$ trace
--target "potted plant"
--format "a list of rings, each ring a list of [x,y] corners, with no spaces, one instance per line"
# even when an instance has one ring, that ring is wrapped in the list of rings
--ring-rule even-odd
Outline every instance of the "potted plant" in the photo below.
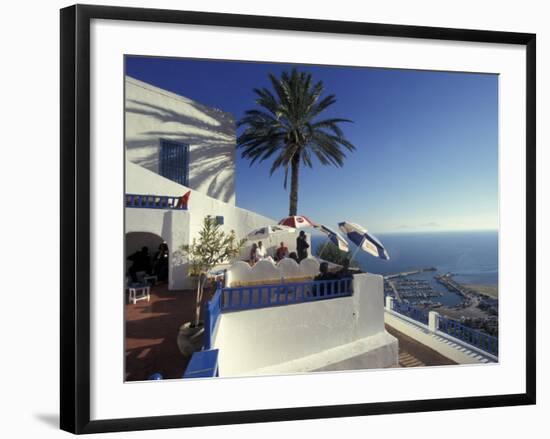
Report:
[[[197,279],[197,290],[194,321],[186,323],[180,327],[178,338],[178,346],[183,355],[189,356],[202,345],[202,335],[204,331],[204,322],[200,320],[200,312],[203,301],[208,272],[217,265],[229,261],[238,255],[245,244],[245,239],[238,241],[233,230],[225,234],[215,217],[205,216],[202,228],[199,233],[198,239],[194,238],[191,244],[187,244],[180,247],[180,253],[188,259],[189,267],[189,275]]]

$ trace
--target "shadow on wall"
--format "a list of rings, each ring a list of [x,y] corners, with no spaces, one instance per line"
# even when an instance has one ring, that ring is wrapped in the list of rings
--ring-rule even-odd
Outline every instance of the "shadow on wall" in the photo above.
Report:
[[[152,128],[135,133],[128,129],[125,144],[131,161],[154,172],[158,172],[159,139],[164,138],[187,144],[190,148],[189,157],[190,166],[189,173],[189,186],[206,193],[212,197],[228,202],[234,193],[233,176],[234,171],[235,127],[233,119],[228,114],[211,109],[207,110],[199,104],[189,101],[185,105],[191,107],[191,114],[185,114],[144,101],[133,99],[127,99],[125,108],[127,121],[127,128],[130,124],[129,118],[136,118],[135,125]],[[148,119],[157,123],[140,123]],[[208,113],[212,113],[216,118],[211,117]]]

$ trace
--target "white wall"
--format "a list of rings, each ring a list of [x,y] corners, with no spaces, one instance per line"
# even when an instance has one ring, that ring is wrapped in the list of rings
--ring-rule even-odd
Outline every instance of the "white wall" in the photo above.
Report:
[[[299,263],[290,258],[286,258],[277,263],[269,259],[259,260],[252,268],[248,262],[237,261],[227,268],[226,279],[226,285],[230,287],[248,283],[261,281],[270,282],[279,282],[287,279],[306,278],[312,278],[319,274],[319,269],[320,263],[314,258],[310,257],[303,260]]]
[[[154,172],[159,172],[159,157],[160,139],[177,141],[189,145],[189,187],[215,198],[233,204],[235,203],[235,121],[231,114],[212,108],[130,77],[126,77],[125,115],[126,123],[125,142],[127,159]]]
[[[219,349],[219,358],[220,376],[244,375],[257,369],[268,367],[298,359],[384,332],[383,276],[368,274],[361,274],[354,277],[352,296],[290,305],[252,310],[221,313],[214,341],[214,347]]]

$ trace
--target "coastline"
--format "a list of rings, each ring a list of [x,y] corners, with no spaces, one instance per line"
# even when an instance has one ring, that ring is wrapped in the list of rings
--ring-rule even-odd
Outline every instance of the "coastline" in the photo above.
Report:
[[[467,288],[474,290],[480,294],[484,296],[486,296],[490,298],[497,299],[499,298],[498,290],[498,286],[491,285],[475,284],[461,284],[463,285]]]

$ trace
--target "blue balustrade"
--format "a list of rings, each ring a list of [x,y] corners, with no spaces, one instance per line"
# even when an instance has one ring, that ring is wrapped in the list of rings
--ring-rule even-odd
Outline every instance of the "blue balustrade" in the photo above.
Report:
[[[410,304],[401,302],[394,300],[392,309],[396,312],[402,314],[415,320],[422,323],[427,325],[429,320],[428,313],[426,310],[422,310]]]
[[[125,203],[126,207],[135,208],[164,209],[170,209],[187,210],[187,205],[179,206],[181,197],[177,196],[144,195],[142,194],[125,194]]]
[[[294,283],[285,283],[269,285],[256,285],[240,287],[224,288],[222,291],[222,296],[221,307],[222,311],[235,311],[285,305],[349,296],[352,294],[352,278],[341,279],[317,281]]]
[[[468,327],[457,321],[440,315],[439,319],[438,330],[467,343],[493,355],[498,356],[498,338],[490,335],[478,330]]]

